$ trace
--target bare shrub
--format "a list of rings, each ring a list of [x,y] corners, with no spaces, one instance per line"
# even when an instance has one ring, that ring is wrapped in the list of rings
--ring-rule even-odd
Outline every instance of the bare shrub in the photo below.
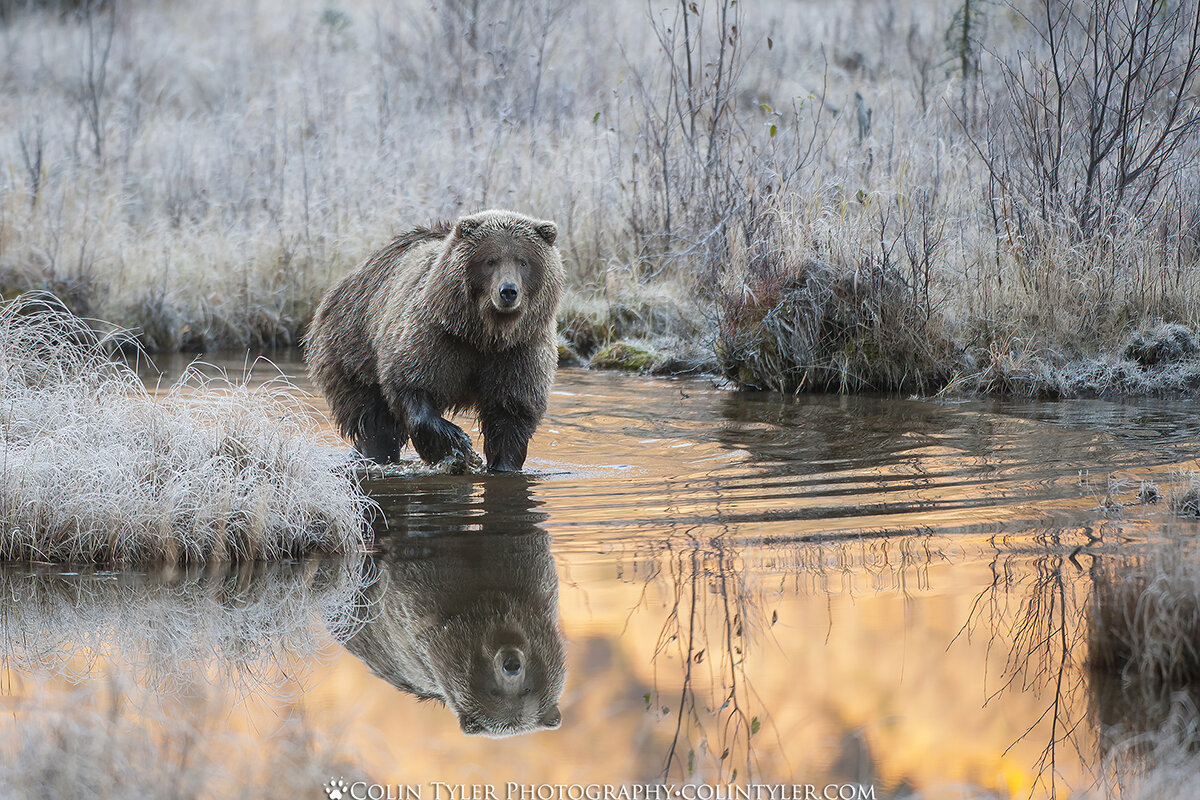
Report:
[[[451,66],[442,77],[444,94],[471,101],[459,104],[471,133],[486,115],[497,112],[531,121],[540,121],[543,83],[561,23],[570,10],[570,3],[565,0],[537,0],[533,2],[482,2],[478,0],[451,0],[436,7],[428,39],[431,48],[425,56]]]
[[[25,296],[0,307],[0,515],[0,559],[131,563],[274,559],[310,551],[345,552],[365,547],[364,516],[370,504],[346,471],[334,437],[316,433],[312,413],[284,381],[270,381],[257,388],[225,379],[205,378],[194,368],[161,399],[152,398],[133,369],[109,359],[107,350],[122,338],[101,337],[50,297]]]
[[[663,271],[690,273],[697,294],[711,301],[717,326],[717,357],[723,371],[740,386],[788,391],[935,390],[948,381],[957,365],[957,352],[944,332],[932,283],[947,227],[939,202],[940,178],[888,200],[859,189],[854,226],[843,211],[841,223],[871,238],[851,245],[853,234],[833,233],[837,247],[806,242],[812,208],[831,214],[831,197],[823,191],[798,189],[822,136],[833,136],[835,128],[824,126],[825,99],[814,96],[794,104],[789,125],[769,103],[756,103],[767,123],[749,126],[751,116],[738,108],[748,53],[744,39],[745,11],[736,3],[680,3],[677,8],[651,15],[662,64],[656,83],[639,76],[637,87],[639,150],[650,163],[632,165],[634,196],[630,209],[644,281]],[[873,159],[869,143],[874,117],[861,94],[855,91],[854,141]]]
[[[667,10],[648,5],[647,14],[657,45],[657,62],[647,69],[634,64],[634,90],[629,98],[635,110],[633,153],[619,168],[629,182],[628,225],[635,249],[635,265],[641,266],[640,279],[652,278],[664,270],[687,270],[702,288],[720,275],[728,259],[728,236],[747,210],[746,181],[757,169],[743,157],[751,142],[737,115],[739,82],[745,59],[743,8],[732,0],[699,3],[682,0]]]
[[[985,160],[1000,182],[1018,226],[1028,238],[1038,231],[1028,220],[1035,216],[1042,224],[1068,222],[1077,237],[1107,232],[1133,218],[1136,224],[1162,200],[1162,190],[1195,156],[1195,144],[1200,133],[1196,80],[1200,67],[1200,15],[1194,3],[1141,0],[1090,0],[1084,4],[1061,0],[1040,0],[1024,20],[1038,32],[1036,41],[1001,63],[1007,97],[995,98],[989,112],[994,138],[988,140]]]

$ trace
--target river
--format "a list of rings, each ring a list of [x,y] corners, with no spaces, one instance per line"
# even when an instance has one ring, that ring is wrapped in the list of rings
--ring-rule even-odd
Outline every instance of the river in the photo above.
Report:
[[[86,706],[102,717],[115,707],[153,733],[136,738],[136,750],[174,759],[193,741],[237,780],[308,758],[351,796],[419,795],[425,800],[482,800],[545,785],[691,784],[710,794],[749,784],[871,787],[875,797],[1050,796],[1112,788],[1147,760],[1121,743],[1131,734],[1153,731],[1179,711],[1178,697],[1087,666],[1105,628],[1097,603],[1162,552],[1199,566],[1189,545],[1199,526],[1136,497],[1144,481],[1166,493],[1180,470],[1194,469],[1200,441],[1200,404],[1162,401],[935,401],[892,398],[747,394],[725,390],[708,378],[659,379],[564,369],[522,476],[408,475],[368,481],[364,486],[379,506],[371,556],[256,567],[120,572],[21,565],[0,568],[0,615],[8,640],[0,695],[17,725],[21,714]],[[497,693],[496,682],[523,682],[518,711]],[[505,717],[503,732],[543,729],[499,739],[471,735]],[[299,361],[279,362],[300,389],[310,390]],[[496,649],[519,654],[520,665],[487,661]],[[168,381],[182,362],[163,360]],[[279,743],[301,741],[299,757]]]

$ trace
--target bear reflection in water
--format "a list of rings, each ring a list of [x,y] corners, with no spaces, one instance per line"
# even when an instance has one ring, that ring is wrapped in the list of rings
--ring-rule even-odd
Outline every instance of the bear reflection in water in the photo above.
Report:
[[[558,582],[547,533],[537,524],[545,515],[533,509],[528,480],[520,476],[495,476],[481,485],[464,478],[399,484],[391,495],[384,486],[374,493],[389,526],[376,532],[378,580],[367,592],[363,626],[344,645],[378,676],[419,698],[441,700],[457,715],[462,732],[499,738],[560,726],[558,702],[565,680],[565,645],[558,623]]]

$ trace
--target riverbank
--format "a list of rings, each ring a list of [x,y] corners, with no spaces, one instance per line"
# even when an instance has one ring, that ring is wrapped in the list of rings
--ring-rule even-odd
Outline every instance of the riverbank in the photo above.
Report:
[[[634,310],[624,303],[606,307],[595,303],[585,312],[568,308],[560,317],[560,364],[656,375],[721,375],[737,388],[785,392],[882,392],[945,397],[987,395],[1048,399],[1165,396],[1195,396],[1200,390],[1200,337],[1194,329],[1177,323],[1156,323],[1111,344],[1092,343],[1096,352],[1088,354],[1049,343],[1016,339],[977,341],[947,334],[944,320],[938,335],[929,332],[930,322],[922,320],[915,331],[883,325],[880,317],[863,312],[842,299],[814,308],[811,292],[796,290],[733,332],[703,322],[719,318],[716,310],[683,312],[677,304]]]

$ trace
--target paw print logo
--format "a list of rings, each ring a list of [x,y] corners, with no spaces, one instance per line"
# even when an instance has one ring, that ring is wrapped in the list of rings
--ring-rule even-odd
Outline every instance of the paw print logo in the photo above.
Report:
[[[324,787],[327,797],[331,800],[343,800],[348,797],[348,786],[341,777],[335,780],[332,776]]]

